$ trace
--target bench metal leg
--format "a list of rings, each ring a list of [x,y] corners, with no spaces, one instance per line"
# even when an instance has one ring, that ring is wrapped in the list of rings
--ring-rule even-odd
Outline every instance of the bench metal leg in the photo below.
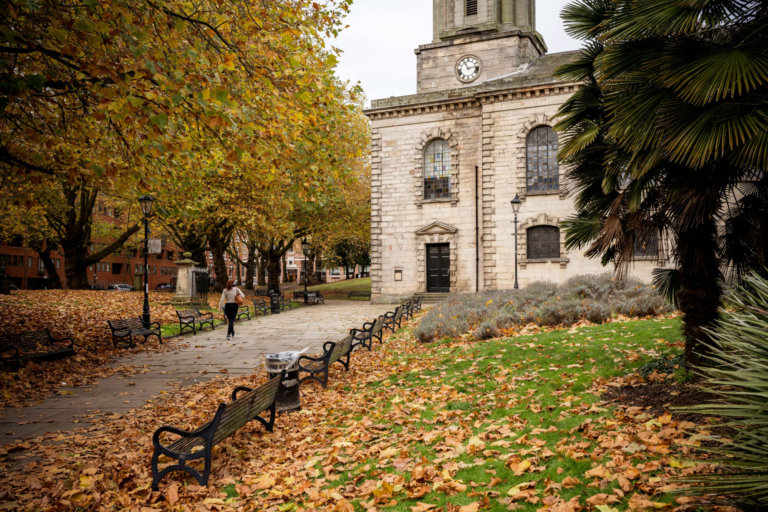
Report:
[[[160,453],[156,448],[152,458],[151,467],[153,475],[152,488],[154,491],[158,491],[160,480],[169,473],[175,471],[182,471],[187,473],[194,477],[201,486],[206,486],[211,470],[211,448],[206,445],[205,452],[205,457],[204,470],[202,475],[196,470],[182,461],[181,460],[177,463],[166,467],[162,470],[158,472],[158,461]]]

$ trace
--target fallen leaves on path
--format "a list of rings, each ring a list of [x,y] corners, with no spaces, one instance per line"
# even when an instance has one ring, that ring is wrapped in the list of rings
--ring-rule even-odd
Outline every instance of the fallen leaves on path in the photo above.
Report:
[[[3,371],[0,375],[0,407],[17,406],[30,401],[38,401],[50,395],[63,392],[66,388],[83,385],[115,373],[130,374],[138,370],[126,367],[114,368],[109,365],[120,354],[131,352],[170,350],[170,346],[158,344],[152,337],[147,345],[139,341],[135,348],[114,348],[106,319],[133,318],[139,316],[143,308],[143,293],[83,290],[21,290],[9,295],[0,295],[0,334],[42,330],[48,328],[55,337],[73,337],[76,355],[55,361],[29,362],[18,371]],[[149,292],[151,320],[164,324],[178,324],[178,319],[174,307],[170,304],[171,294],[159,292]]]

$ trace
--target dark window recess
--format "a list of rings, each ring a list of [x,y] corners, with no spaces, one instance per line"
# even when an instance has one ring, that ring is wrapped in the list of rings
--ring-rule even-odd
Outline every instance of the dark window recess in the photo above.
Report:
[[[22,247],[24,241],[23,237],[19,235],[14,235],[8,243],[9,246],[14,247]]]
[[[643,240],[636,238],[634,241],[633,252],[633,256],[639,258],[656,258],[658,255],[658,235],[655,233]]]
[[[542,192],[557,191],[559,187],[559,174],[557,160],[558,142],[556,133],[548,126],[539,126],[530,132],[526,140],[526,170],[527,192]]]
[[[112,263],[112,274],[115,275],[120,275],[122,272],[122,268],[123,264],[121,263]]]
[[[538,226],[527,229],[527,259],[548,259],[560,257],[560,235],[558,227],[548,226]]]
[[[428,144],[424,153],[424,200],[450,198],[450,176],[451,164],[450,149],[446,140],[442,139],[435,139]]]
[[[468,16],[473,15],[477,15],[477,0],[467,0],[466,3],[466,15]]]

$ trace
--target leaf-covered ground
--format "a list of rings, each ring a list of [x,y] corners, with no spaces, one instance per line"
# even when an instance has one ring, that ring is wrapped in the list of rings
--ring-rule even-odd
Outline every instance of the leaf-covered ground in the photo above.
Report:
[[[213,471],[207,487],[201,487],[183,473],[173,473],[164,479],[158,492],[151,492],[152,431],[164,424],[187,428],[202,425],[236,385],[261,381],[263,374],[249,379],[224,378],[171,392],[126,415],[103,417],[99,426],[82,431],[53,434],[4,447],[0,497],[6,509],[51,510],[329,510],[470,511],[483,510],[636,510],[686,508],[694,499],[673,493],[675,476],[712,470],[707,464],[690,459],[708,428],[708,421],[686,422],[667,412],[651,415],[641,407],[610,405],[599,400],[606,390],[630,384],[642,385],[641,378],[630,371],[649,359],[679,350],[681,336],[678,319],[650,319],[543,332],[483,342],[459,341],[420,345],[407,327],[371,351],[354,352],[350,372],[336,367],[327,390],[313,384],[302,386],[302,411],[279,417],[272,434],[253,421],[213,450]],[[652,376],[658,384],[664,376]]]
[[[167,350],[172,347],[158,344],[152,337],[149,344],[138,343],[136,349],[113,348],[107,319],[138,317],[143,310],[143,293],[81,290],[21,290],[9,295],[0,295],[0,334],[39,330],[48,328],[55,337],[69,336],[74,339],[76,355],[61,360],[37,363],[31,362],[19,371],[0,371],[0,407],[6,407],[43,399],[47,395],[56,392],[63,382],[70,386],[83,385],[116,372],[129,373],[136,372],[135,368],[123,367],[113,368],[108,365],[120,353],[150,350]],[[174,307],[170,304],[171,294],[159,292],[149,292],[151,320],[170,325],[163,334],[175,334],[178,330],[178,319]],[[210,296],[209,301],[215,309],[218,305],[218,298]],[[224,316],[216,312],[217,319],[223,320]]]

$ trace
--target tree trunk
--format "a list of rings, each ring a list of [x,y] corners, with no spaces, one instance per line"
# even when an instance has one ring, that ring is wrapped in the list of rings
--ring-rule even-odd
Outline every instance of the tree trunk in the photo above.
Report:
[[[717,317],[721,299],[721,275],[717,257],[716,225],[713,217],[706,223],[679,233],[677,237],[677,250],[680,287],[677,295],[680,310],[683,314],[685,345],[684,353],[686,366],[699,365],[708,352],[711,339],[704,329],[712,326]]]
[[[259,286],[266,286],[267,281],[266,280],[267,259],[263,254],[259,254],[259,263],[257,267],[257,281]]]
[[[219,292],[224,289],[229,278],[224,255],[229,244],[232,231],[232,227],[228,226],[226,221],[214,223],[208,230],[208,240],[214,263],[215,291]]]
[[[275,252],[270,251],[268,254],[267,267],[267,277],[269,285],[269,289],[279,293],[280,291],[280,277],[281,255]]]
[[[62,285],[60,277],[55,266],[55,263],[51,256],[51,250],[56,247],[56,242],[47,240],[43,241],[38,239],[36,240],[31,240],[29,245],[34,251],[38,253],[40,259],[43,263],[46,273],[48,277],[47,286],[50,289],[60,289]]]
[[[717,223],[720,200],[718,192],[723,187],[719,181],[727,174],[711,169],[694,172],[679,173],[675,178],[675,190],[682,191],[672,196],[673,211],[676,216],[676,255],[680,287],[677,293],[679,308],[683,315],[685,343],[684,354],[686,366],[706,364],[705,358],[710,349],[711,339],[704,329],[713,326],[717,318],[722,294],[717,233]]]
[[[50,250],[46,249],[38,253],[40,258],[43,263],[48,278],[47,285],[49,289],[58,289],[62,287],[60,278],[51,255]]]
[[[304,263],[306,271],[305,276],[306,274],[307,284],[314,284],[313,280],[315,267],[314,264],[314,251],[308,251],[308,253],[304,255],[305,259],[304,258]]]
[[[57,234],[56,241],[61,248],[65,261],[64,265],[65,269],[66,285],[68,289],[89,289],[87,273],[88,266],[95,264],[122,247],[132,234],[139,230],[139,224],[130,227],[108,245],[96,253],[89,254],[90,249],[93,217],[92,212],[99,192],[97,188],[90,188],[81,182],[73,185],[66,183],[62,184],[66,207],[64,211],[46,211],[46,218],[49,225]]]
[[[290,281],[287,269],[287,263],[285,253],[281,256],[282,272],[282,282],[285,283],[291,282]]]
[[[245,290],[253,290],[254,286],[254,277],[256,272],[257,254],[255,248],[249,247],[248,258],[246,264],[246,274],[244,286]]]

